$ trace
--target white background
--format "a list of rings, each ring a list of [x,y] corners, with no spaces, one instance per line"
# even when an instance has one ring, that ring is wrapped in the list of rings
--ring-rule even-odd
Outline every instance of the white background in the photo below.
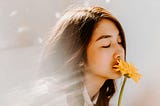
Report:
[[[127,60],[132,62],[136,65],[140,72],[143,76],[138,84],[134,83],[132,80],[128,80],[125,89],[123,97],[122,106],[160,106],[160,69],[159,71],[160,65],[160,55],[160,41],[159,43],[160,35],[160,1],[158,0],[87,0],[73,0],[35,0],[0,0],[0,95],[0,106],[32,106],[30,105],[19,104],[13,101],[8,97],[16,92],[20,93],[19,88],[26,93],[25,88],[26,84],[31,82],[37,78],[35,78],[37,71],[35,71],[39,60],[41,47],[43,42],[47,37],[49,32],[62,13],[68,6],[72,4],[89,5],[95,5],[102,6],[110,11],[115,16],[119,19],[123,26],[125,31],[127,42]],[[116,94],[114,98],[117,98],[118,94]],[[114,99],[113,102],[117,101],[117,99]],[[17,95],[14,97],[19,99]]]

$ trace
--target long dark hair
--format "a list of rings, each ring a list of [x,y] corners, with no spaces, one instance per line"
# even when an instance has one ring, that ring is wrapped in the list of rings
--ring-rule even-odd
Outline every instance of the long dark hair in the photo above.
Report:
[[[70,78],[75,80],[74,78],[81,75],[83,69],[83,65],[87,60],[86,54],[86,50],[91,38],[92,34],[93,31],[97,23],[103,19],[106,19],[111,21],[116,25],[119,30],[120,35],[122,40],[122,45],[126,54],[126,45],[124,32],[121,25],[117,19],[113,16],[108,11],[103,8],[99,7],[86,7],[88,8],[84,8],[72,9],[66,12],[57,23],[53,29],[53,30],[50,37],[47,42],[44,51],[44,60],[49,61],[49,60],[52,62],[48,63],[44,63],[48,66],[49,63],[52,68],[51,69],[52,72],[48,72],[54,75],[58,73],[60,76],[60,74],[65,75],[67,72],[68,76],[66,76],[61,79],[59,79],[63,82],[67,80],[66,79]],[[110,79],[106,80],[102,87],[101,87],[99,96],[97,102],[96,106],[109,106],[109,102],[110,98],[114,95],[115,89],[114,80]],[[68,73],[71,73],[71,75],[69,74]]]

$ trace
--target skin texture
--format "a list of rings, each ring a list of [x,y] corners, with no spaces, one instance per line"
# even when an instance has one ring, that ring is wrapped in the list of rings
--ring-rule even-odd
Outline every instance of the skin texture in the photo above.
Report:
[[[95,27],[94,31],[93,32],[92,37],[87,49],[87,62],[86,69],[84,73],[84,82],[87,88],[89,94],[91,98],[95,95],[96,95],[99,90],[103,84],[107,79],[116,79],[122,76],[121,75],[119,72],[115,72],[113,67],[116,63],[117,59],[122,58],[120,59],[124,59],[124,49],[121,44],[121,39],[119,35],[119,31],[116,26],[112,21],[106,19],[102,19]]]

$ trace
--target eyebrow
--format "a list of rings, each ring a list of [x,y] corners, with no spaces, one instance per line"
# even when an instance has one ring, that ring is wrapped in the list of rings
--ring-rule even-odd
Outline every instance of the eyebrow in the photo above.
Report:
[[[96,39],[96,41],[107,38],[112,37],[111,35],[103,35],[99,37]]]

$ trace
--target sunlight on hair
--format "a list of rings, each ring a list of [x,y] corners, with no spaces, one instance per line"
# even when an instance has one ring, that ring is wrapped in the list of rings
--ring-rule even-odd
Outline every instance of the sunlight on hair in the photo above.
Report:
[[[5,94],[3,99],[2,99],[5,104],[5,106],[11,106],[10,104],[12,104],[12,106],[42,106],[42,105],[49,106],[54,106],[52,105],[56,104],[56,106],[62,106],[68,102],[65,101],[66,95],[60,90],[62,89],[53,82],[55,82],[53,77],[47,77],[36,81],[29,85],[25,85],[24,87],[15,87],[6,94]],[[48,102],[45,102],[46,101]]]
[[[90,2],[88,1],[84,1],[84,6],[89,6]]]
[[[61,14],[60,12],[56,12],[55,15],[56,18],[60,18]]]
[[[22,26],[17,28],[17,32],[20,33],[25,31],[29,29],[29,28],[25,26]]]
[[[105,0],[106,3],[109,3],[111,1],[109,0]]]
[[[41,37],[37,37],[39,38],[37,39],[40,44],[43,43],[43,39]]]
[[[44,80],[40,80],[36,82],[35,87],[31,90],[35,92],[34,93],[38,94],[39,95],[48,93],[48,87],[50,83]]]
[[[15,10],[11,12],[9,16],[12,17],[18,14],[18,10]]]

